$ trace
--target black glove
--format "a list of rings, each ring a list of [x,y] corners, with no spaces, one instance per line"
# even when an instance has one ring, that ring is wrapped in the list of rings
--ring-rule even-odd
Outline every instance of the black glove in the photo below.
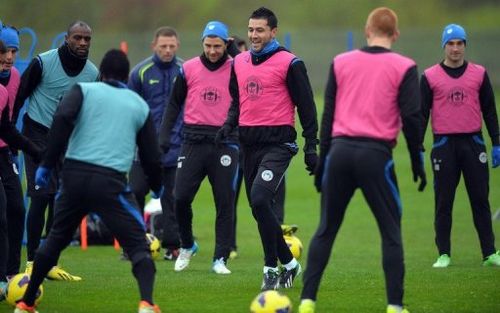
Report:
[[[318,160],[314,175],[315,175],[314,180],[314,184],[316,188],[317,191],[320,192],[322,191],[322,180],[324,171],[325,161],[326,158],[321,156],[321,153],[319,159],[320,160]]]
[[[318,158],[316,153],[305,153],[304,156],[304,160],[306,167],[306,169],[309,173],[309,175],[314,175],[317,164]]]
[[[223,141],[227,140],[228,137],[232,130],[232,127],[226,124],[225,124],[217,131],[214,142],[218,147]]]
[[[425,170],[424,163],[424,155],[423,151],[417,151],[419,152],[414,152],[410,154],[412,170],[413,174],[413,182],[417,182],[418,178],[420,178],[420,183],[418,187],[418,191],[422,191],[424,190],[427,183]]]
[[[306,169],[309,173],[309,175],[314,175],[315,170],[316,168],[317,162],[318,156],[317,158],[316,148],[318,141],[315,137],[314,139],[308,138],[306,138],[304,149],[304,161],[306,165]]]

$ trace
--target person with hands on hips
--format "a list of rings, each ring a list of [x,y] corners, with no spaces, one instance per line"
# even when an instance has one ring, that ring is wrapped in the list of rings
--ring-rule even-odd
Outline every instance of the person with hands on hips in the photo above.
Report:
[[[435,214],[434,224],[435,230],[435,241],[439,255],[432,267],[437,268],[447,268],[451,263],[451,233],[453,204],[457,186],[462,174],[471,205],[474,224],[479,238],[484,266],[500,266],[500,253],[495,247],[489,199],[489,174],[487,153],[482,133],[482,120],[484,120],[492,145],[492,167],[496,168],[500,163],[500,133],[493,90],[486,69],[481,65],[465,60],[465,51],[468,43],[465,29],[457,24],[449,24],[443,29],[441,45],[444,52],[444,60],[425,70],[421,79],[422,108],[426,126],[430,118],[433,137],[431,159],[434,178]]]
[[[317,293],[322,275],[327,265],[336,236],[341,226],[348,205],[356,190],[360,188],[376,220],[381,234],[383,267],[385,276],[387,297],[387,313],[409,312],[403,308],[404,264],[401,224],[402,208],[392,154],[399,133],[402,128],[410,154],[414,179],[419,181],[418,190],[422,191],[427,183],[421,155],[423,142],[422,119],[420,105],[417,67],[414,61],[391,50],[391,46],[399,37],[397,13],[388,8],[382,7],[374,10],[368,16],[365,28],[366,47],[337,55],[330,66],[320,133],[320,158],[315,175],[315,186],[321,193],[321,217],[319,227],[310,242],[299,313],[314,313]]]
[[[264,252],[264,260],[262,290],[268,290],[292,287],[294,279],[301,273],[301,266],[291,253],[284,239],[280,224],[272,208],[275,195],[283,180],[286,171],[292,158],[299,150],[296,143],[295,114],[296,109],[303,128],[302,135],[305,139],[304,156],[307,171],[312,175],[317,161],[316,151],[318,126],[314,99],[304,62],[281,46],[275,38],[278,30],[277,16],[269,9],[262,7],[252,13],[248,22],[248,36],[251,46],[250,51],[242,52],[236,56],[233,63],[229,88],[232,98],[232,102],[227,119],[217,134],[216,143],[223,142],[237,126],[243,155],[243,171],[247,196],[252,209],[252,213],[257,222]],[[278,260],[283,267],[278,268]]]
[[[156,270],[146,238],[146,227],[134,196],[129,187],[127,178],[137,147],[141,162],[148,179],[149,186],[156,196],[162,196],[161,157],[155,126],[147,103],[136,93],[128,89],[126,83],[130,67],[128,59],[123,51],[112,49],[105,53],[100,66],[101,82],[77,83],[63,97],[55,113],[52,125],[49,132],[45,157],[36,171],[35,181],[42,188],[49,185],[51,173],[64,152],[64,161],[61,173],[61,184],[55,206],[53,227],[46,240],[36,252],[32,274],[27,290],[22,299],[17,305],[16,312],[35,312],[35,298],[39,287],[49,271],[57,262],[61,252],[70,242],[83,217],[92,212],[98,214],[128,255],[132,266],[132,271],[138,283],[140,294],[139,313],[159,313],[160,309],[153,301],[153,289]]]

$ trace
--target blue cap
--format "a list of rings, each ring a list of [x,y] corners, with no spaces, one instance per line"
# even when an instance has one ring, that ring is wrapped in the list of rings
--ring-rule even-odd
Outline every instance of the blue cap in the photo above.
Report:
[[[7,48],[15,48],[16,50],[20,50],[19,49],[20,44],[18,31],[14,28],[10,26],[3,26],[0,30],[0,40],[2,40],[3,41]]]
[[[202,34],[202,40],[203,40],[208,36],[215,36],[220,38],[225,41],[229,40],[228,39],[228,30],[227,26],[223,23],[219,21],[211,21],[209,22],[208,22]]]
[[[447,43],[451,40],[461,40],[465,42],[466,42],[466,34],[465,29],[461,26],[457,24],[449,24],[444,28],[442,36],[442,48],[444,48]]]

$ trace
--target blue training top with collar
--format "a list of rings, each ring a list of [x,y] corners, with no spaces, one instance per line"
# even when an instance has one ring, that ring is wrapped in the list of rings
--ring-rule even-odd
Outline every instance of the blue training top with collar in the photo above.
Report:
[[[132,69],[129,80],[128,85],[130,89],[136,91],[146,102],[150,108],[154,123],[157,131],[159,131],[165,109],[168,104],[172,91],[175,80],[180,71],[183,60],[175,56],[171,62],[162,62],[155,53],[154,55],[144,60],[138,64]],[[173,129],[168,153],[162,156],[162,164],[166,167],[172,167],[177,165],[177,158],[180,152],[180,148],[182,141],[181,134],[183,119],[182,114],[180,114]]]

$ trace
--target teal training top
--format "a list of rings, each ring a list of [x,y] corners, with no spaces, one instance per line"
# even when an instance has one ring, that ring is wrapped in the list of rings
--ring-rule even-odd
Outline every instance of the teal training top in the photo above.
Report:
[[[29,103],[27,109],[27,113],[31,119],[49,128],[52,124],[53,116],[59,102],[67,91],[76,83],[81,82],[96,82],[98,75],[98,71],[95,65],[87,59],[86,64],[82,70],[77,76],[71,77],[66,74],[60,60],[57,49],[53,49],[39,55],[39,59],[41,63],[42,71],[41,83],[36,87],[29,99]]]
[[[128,89],[115,87],[102,82],[93,83],[78,83],[82,90],[83,100],[82,105],[71,136],[66,154],[66,158],[89,163],[114,169],[120,172],[124,173],[129,171],[133,160],[137,134],[144,125],[149,114],[149,108],[146,102],[136,93]]]

